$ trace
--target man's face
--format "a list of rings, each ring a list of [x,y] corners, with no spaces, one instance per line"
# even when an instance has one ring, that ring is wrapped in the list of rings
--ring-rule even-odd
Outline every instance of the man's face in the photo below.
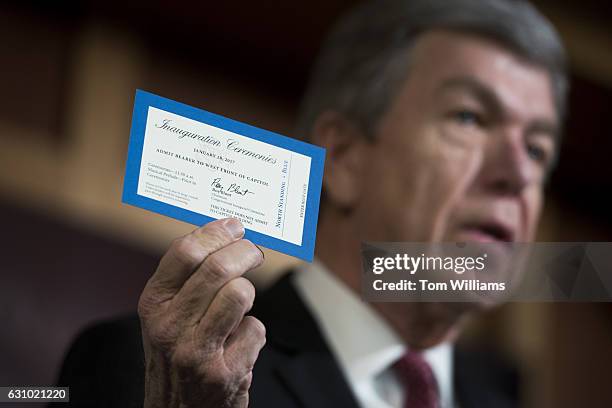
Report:
[[[363,190],[355,209],[363,237],[367,240],[436,242],[445,241],[475,241],[479,242],[504,241],[527,242],[533,239],[542,204],[543,184],[556,150],[557,118],[549,75],[545,70],[529,63],[497,44],[473,35],[447,31],[431,31],[421,36],[413,49],[407,78],[379,124],[374,142],[367,148],[367,164],[361,173]]]

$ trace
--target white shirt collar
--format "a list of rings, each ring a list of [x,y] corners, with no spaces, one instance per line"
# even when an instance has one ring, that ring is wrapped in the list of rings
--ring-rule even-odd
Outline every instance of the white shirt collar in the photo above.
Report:
[[[381,400],[375,395],[376,381],[381,378],[390,378],[388,371],[392,364],[406,352],[406,347],[399,337],[384,319],[366,303],[357,296],[319,261],[315,259],[313,263],[301,266],[294,277],[295,286],[317,321],[331,349],[361,405],[365,407],[386,407],[399,406],[397,401],[392,402]],[[425,351],[424,356],[431,366],[439,386],[442,407],[450,407],[452,400],[452,371],[451,346],[446,343]],[[392,384],[390,389],[400,387]],[[391,397],[392,401],[399,398]]]

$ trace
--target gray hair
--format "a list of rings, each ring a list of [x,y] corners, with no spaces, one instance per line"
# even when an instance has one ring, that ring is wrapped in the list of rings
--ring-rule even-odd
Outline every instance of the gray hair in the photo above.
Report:
[[[564,117],[568,84],[565,52],[558,35],[552,25],[527,0],[371,0],[359,5],[342,18],[332,30],[317,59],[309,85],[302,103],[298,120],[297,137],[308,139],[316,118],[326,110],[334,110],[353,120],[368,135],[374,135],[376,127],[407,75],[411,47],[419,35],[429,30],[439,28],[472,33],[494,40],[528,61],[545,68],[550,74],[556,108],[560,119]]]

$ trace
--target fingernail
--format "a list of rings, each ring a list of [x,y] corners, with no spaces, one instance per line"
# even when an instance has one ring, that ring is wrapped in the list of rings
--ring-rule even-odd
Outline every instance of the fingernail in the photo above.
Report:
[[[225,221],[224,225],[230,233],[234,239],[236,239],[241,238],[244,234],[244,228],[241,222],[237,219],[233,218],[230,218]]]
[[[265,259],[265,254],[263,250],[257,245],[255,245],[259,251],[260,251],[262,255],[262,259],[266,260]]]

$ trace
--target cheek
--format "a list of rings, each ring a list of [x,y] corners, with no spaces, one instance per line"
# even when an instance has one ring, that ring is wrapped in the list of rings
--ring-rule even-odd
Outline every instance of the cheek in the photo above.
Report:
[[[460,145],[440,143],[438,147],[436,160],[439,165],[435,168],[434,181],[432,185],[437,193],[435,208],[436,212],[430,240],[437,241],[442,241],[452,221],[452,214],[469,199],[468,194],[471,188],[477,179],[483,163],[483,150],[476,145]]]
[[[439,240],[447,222],[448,214],[465,193],[481,161],[481,154],[475,149],[447,143],[434,132],[422,134],[422,139],[413,138],[414,143],[381,150],[372,155],[371,171],[364,173],[364,182],[367,187],[364,192],[368,204],[364,210],[373,212],[379,223],[384,240],[413,241],[424,241]],[[373,213],[366,213],[365,217],[371,217]]]

